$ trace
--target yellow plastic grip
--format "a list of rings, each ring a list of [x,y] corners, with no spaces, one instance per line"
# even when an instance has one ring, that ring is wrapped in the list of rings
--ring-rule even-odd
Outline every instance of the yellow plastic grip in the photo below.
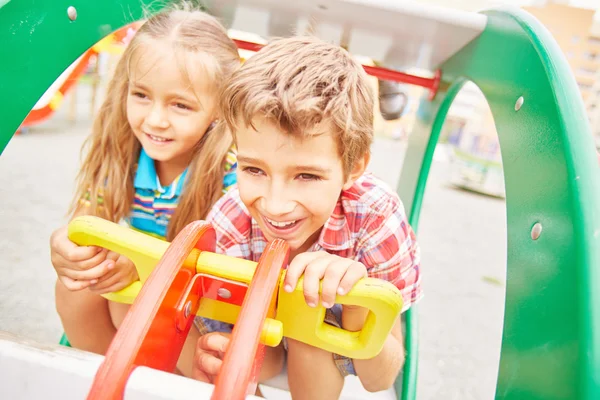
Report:
[[[100,218],[92,216],[82,216],[72,220],[68,228],[69,239],[79,246],[99,246],[123,255],[130,259],[136,267],[140,280],[117,292],[109,293],[102,295],[107,299],[119,303],[132,304],[140,291],[142,286],[167,249],[170,243]],[[185,262],[195,266],[197,272],[211,275],[216,277],[246,284],[250,283],[256,266],[255,262],[235,258],[213,253],[211,252],[192,253]],[[241,307],[207,298],[202,298],[196,315],[233,324],[237,319]],[[266,318],[261,335],[261,342],[266,345],[274,347],[281,343],[283,332],[282,323],[271,318]]]
[[[285,336],[331,352],[355,359],[370,359],[379,354],[386,339],[401,313],[403,301],[400,291],[389,282],[372,278],[365,278],[358,282],[348,294],[343,296],[336,296],[336,304],[357,305],[371,310],[361,331],[351,332],[326,323],[325,321],[326,309],[320,305],[314,308],[307,305],[303,292],[303,281],[301,277],[293,293],[283,291],[285,274],[280,280],[278,305],[276,319],[282,322]]]
[[[72,220],[68,227],[68,235],[70,240],[80,246],[98,246],[115,252],[125,256],[135,264],[141,282],[145,282],[152,271],[160,259],[166,251],[170,243],[100,218],[91,216],[82,216]]]
[[[261,341],[268,346],[277,346],[283,336],[295,339],[330,352],[357,359],[366,359],[374,357],[379,353],[402,309],[402,297],[399,290],[389,282],[371,278],[363,278],[346,296],[336,296],[336,304],[358,305],[370,309],[369,315],[361,331],[352,332],[324,323],[326,309],[321,306],[314,308],[307,306],[303,293],[303,282],[302,277],[293,293],[283,291],[285,274],[283,273],[279,285],[278,298],[273,297],[271,309],[274,310],[276,300],[277,305],[275,318],[267,318],[262,332]],[[132,304],[142,286],[168,247],[170,243],[96,217],[85,216],[76,218],[69,224],[68,232],[70,240],[81,246],[99,246],[128,257],[136,266],[140,279],[121,291],[103,295],[111,301]],[[213,253],[196,251],[189,256],[185,263],[195,266],[196,272],[249,285],[256,267],[255,262]],[[237,319],[240,307],[232,304],[202,297],[197,315],[233,324]]]

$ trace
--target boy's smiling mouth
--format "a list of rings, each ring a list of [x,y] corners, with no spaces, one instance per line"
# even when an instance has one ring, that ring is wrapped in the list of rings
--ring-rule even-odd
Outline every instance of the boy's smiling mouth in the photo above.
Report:
[[[278,237],[285,235],[289,237],[280,237],[285,239],[290,239],[290,235],[294,233],[296,229],[304,219],[300,219],[284,221],[278,221],[268,218],[261,214],[261,216],[266,225],[272,233],[276,234]]]
[[[297,222],[296,220],[281,222],[269,219],[265,217],[265,218],[269,223],[275,227],[279,228],[283,228],[288,227],[296,223]]]

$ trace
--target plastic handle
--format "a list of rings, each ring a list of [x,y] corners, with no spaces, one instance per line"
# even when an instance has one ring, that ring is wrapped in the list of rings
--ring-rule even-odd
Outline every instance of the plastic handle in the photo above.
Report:
[[[141,281],[145,282],[148,277],[168,248],[170,243],[144,234],[106,220],[92,216],[82,216],[72,220],[68,228],[68,233],[69,239],[79,246],[97,246],[102,247],[123,255],[130,259],[136,266]]]
[[[322,305],[315,308],[309,307],[306,303],[303,292],[303,282],[301,278],[296,288],[292,293],[288,293],[283,290],[284,275],[280,282],[278,313],[276,319],[283,323],[285,337],[289,337],[343,356],[358,359],[367,359],[375,357],[381,350],[385,341],[401,312],[403,303],[400,291],[389,282],[372,278],[365,278],[358,282],[346,296],[336,296],[336,304],[358,305],[370,310],[362,330],[355,332],[348,331],[328,324],[324,322],[326,310]]]
[[[82,216],[74,219],[69,225],[69,239],[80,246],[96,246],[103,247],[128,257],[136,266],[141,281],[137,281],[117,292],[102,294],[108,300],[132,305],[142,289],[143,284],[154,269],[169,247],[170,243],[100,218],[91,216]],[[214,252],[192,250],[183,265],[190,266],[198,273],[210,273],[218,277],[233,280],[237,282],[249,283],[253,276],[256,263],[213,253]],[[197,315],[230,323],[235,323],[241,307],[209,299],[202,299]],[[281,341],[283,333],[282,323],[271,318],[267,318],[264,324],[260,339],[263,344],[273,347],[277,346]]]

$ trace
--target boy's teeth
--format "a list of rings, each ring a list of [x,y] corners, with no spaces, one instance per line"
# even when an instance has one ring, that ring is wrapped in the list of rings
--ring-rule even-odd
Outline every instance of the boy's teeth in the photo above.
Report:
[[[269,223],[276,227],[286,227],[291,225],[295,223],[296,221],[281,222],[275,221],[268,219]]]

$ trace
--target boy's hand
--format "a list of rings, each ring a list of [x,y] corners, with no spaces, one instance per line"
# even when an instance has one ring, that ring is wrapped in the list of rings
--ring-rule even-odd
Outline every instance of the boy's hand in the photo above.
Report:
[[[343,295],[349,292],[356,283],[361,279],[367,276],[367,272],[366,268],[362,263],[349,259],[330,254],[323,251],[299,254],[295,257],[289,266],[286,273],[284,288],[287,292],[292,292],[296,286],[300,276],[304,273],[304,294],[307,304],[312,307],[316,307],[319,301],[319,284],[321,279],[323,279],[322,285],[321,300],[324,307],[328,308],[332,307],[335,303],[336,294]]]
[[[196,347],[193,359],[192,370],[192,378],[201,381],[208,383],[214,383],[220,371],[224,355],[230,340],[230,335],[225,333],[217,332],[212,332],[199,337]]]
[[[51,255],[51,261],[56,271],[58,278],[68,290],[75,291],[84,289],[98,282],[99,279],[112,269],[114,263],[107,261],[106,259],[108,251],[102,248],[94,246],[79,246],[68,239],[68,227],[64,226],[53,232],[50,239]]]
[[[108,251],[106,258],[107,262],[112,264],[108,272],[97,280],[97,283],[92,284],[89,288],[92,292],[99,294],[111,293],[122,289],[128,286],[139,278],[135,265],[127,257],[111,251]]]

